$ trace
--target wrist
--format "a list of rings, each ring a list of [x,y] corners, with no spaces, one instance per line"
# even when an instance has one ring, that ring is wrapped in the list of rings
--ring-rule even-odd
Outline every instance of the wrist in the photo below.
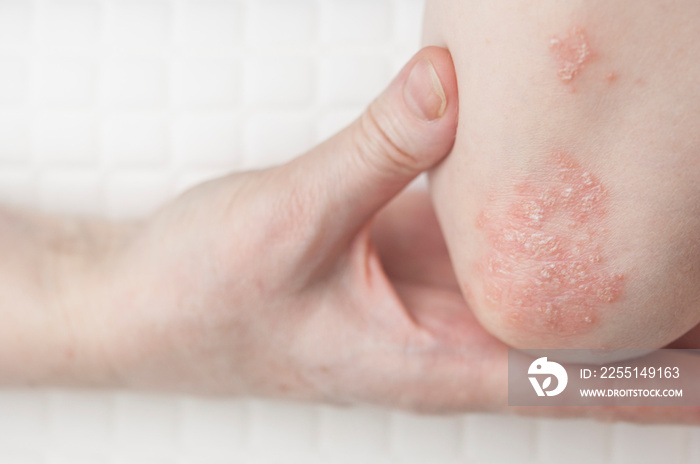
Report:
[[[55,349],[52,353],[49,346],[45,347],[47,359],[51,359],[53,365],[48,377],[43,383],[76,386],[115,386],[120,384],[107,345],[108,318],[104,317],[111,308],[113,281],[113,264],[120,256],[133,229],[133,224],[122,224],[78,219],[64,219],[47,220],[47,234],[42,243],[37,244],[46,257],[43,262],[46,277],[44,288],[40,289],[46,309],[52,323],[50,340]]]

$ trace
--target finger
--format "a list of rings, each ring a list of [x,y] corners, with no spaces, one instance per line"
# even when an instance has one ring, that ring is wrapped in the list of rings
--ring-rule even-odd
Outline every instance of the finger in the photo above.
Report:
[[[458,114],[457,84],[451,57],[447,50],[435,47],[430,47],[420,51],[407,65],[385,91],[369,107],[363,115],[348,128],[310,152],[285,166],[285,174],[297,185],[309,190],[303,197],[318,199],[313,206],[318,218],[328,218],[333,222],[324,228],[327,234],[333,230],[350,235],[357,231],[383,206],[419,174],[437,164],[453,148]]]
[[[409,314],[423,332],[429,334],[422,347],[404,350],[403,359],[397,359],[393,362],[404,365],[409,377],[403,380],[406,386],[416,386],[404,399],[408,408],[428,412],[483,411],[501,411],[505,405],[507,372],[507,347],[483,329],[459,292],[434,287],[398,284],[396,291]]]

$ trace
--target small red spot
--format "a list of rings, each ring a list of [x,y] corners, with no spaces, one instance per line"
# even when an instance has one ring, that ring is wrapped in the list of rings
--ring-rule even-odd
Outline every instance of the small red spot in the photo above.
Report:
[[[614,72],[609,72],[606,76],[605,80],[609,83],[611,84],[617,81],[618,79],[618,74]]]
[[[482,230],[487,222],[487,213],[482,211],[477,217],[476,222],[476,228],[480,230]]]

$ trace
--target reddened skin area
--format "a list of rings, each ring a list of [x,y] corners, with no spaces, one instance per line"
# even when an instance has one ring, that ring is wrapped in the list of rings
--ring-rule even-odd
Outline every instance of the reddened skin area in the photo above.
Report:
[[[595,328],[602,310],[622,297],[625,279],[621,273],[611,268],[605,253],[606,234],[605,219],[608,212],[608,192],[596,177],[577,162],[574,156],[558,152],[545,158],[536,169],[517,180],[504,190],[490,195],[485,207],[478,217],[476,226],[484,235],[486,249],[476,265],[476,274],[482,285],[482,293],[486,306],[498,314],[501,324],[546,339],[550,336],[558,338],[584,334]]]
[[[585,31],[581,28],[575,26],[566,36],[554,36],[550,41],[550,50],[557,64],[557,74],[562,81],[567,83],[573,80],[582,70],[584,65],[591,55],[591,51]]]
[[[700,1],[646,2],[630,9],[630,2],[434,1],[427,1],[425,43],[446,46],[453,56],[459,88],[460,118],[454,150],[430,175],[430,186],[436,213],[465,299],[484,328],[506,344],[522,348],[660,348],[675,340],[700,323],[700,136],[700,89],[695,78],[700,71]]]

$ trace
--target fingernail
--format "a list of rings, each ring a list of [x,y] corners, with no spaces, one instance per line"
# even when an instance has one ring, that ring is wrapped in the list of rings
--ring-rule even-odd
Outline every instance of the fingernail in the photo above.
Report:
[[[447,100],[441,83],[438,75],[432,63],[427,59],[422,59],[415,64],[406,81],[404,88],[404,99],[411,110],[420,118],[428,121],[432,121],[440,118],[444,115],[447,104]]]

